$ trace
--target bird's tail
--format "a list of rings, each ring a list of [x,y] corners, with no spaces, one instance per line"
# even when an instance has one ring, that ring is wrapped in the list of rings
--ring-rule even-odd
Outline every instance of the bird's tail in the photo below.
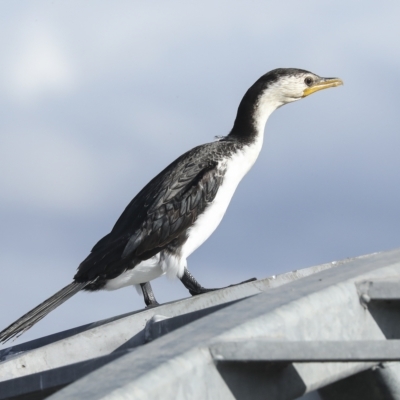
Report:
[[[24,315],[5,329],[0,332],[0,343],[4,343],[15,336],[19,336],[35,324],[49,313],[82,289],[87,283],[72,282],[36,307]]]

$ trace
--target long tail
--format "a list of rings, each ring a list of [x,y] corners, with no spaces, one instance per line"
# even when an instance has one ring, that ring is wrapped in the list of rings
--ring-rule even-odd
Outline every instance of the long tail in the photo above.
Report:
[[[19,336],[39,321],[49,313],[82,289],[87,283],[72,282],[36,307],[24,315],[5,329],[0,332],[0,343],[4,343],[15,336]]]

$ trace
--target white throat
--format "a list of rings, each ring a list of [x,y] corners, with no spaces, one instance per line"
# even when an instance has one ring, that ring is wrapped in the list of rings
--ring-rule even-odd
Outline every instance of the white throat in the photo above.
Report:
[[[268,89],[263,95],[261,95],[259,100],[256,106],[256,109],[254,113],[254,124],[257,131],[258,135],[263,135],[265,128],[266,123],[270,115],[278,108],[284,104],[271,93]]]
[[[259,98],[254,114],[254,124],[258,134],[263,134],[265,127],[267,121],[270,115],[278,108],[288,103],[296,101],[302,99],[296,94],[303,92],[298,90],[289,91],[285,85],[287,84],[286,80],[272,84],[264,91]]]

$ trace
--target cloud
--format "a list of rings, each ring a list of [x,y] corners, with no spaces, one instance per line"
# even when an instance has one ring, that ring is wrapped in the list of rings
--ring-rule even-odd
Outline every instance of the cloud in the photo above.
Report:
[[[34,29],[24,29],[24,23],[20,21],[19,26],[18,33],[11,38],[11,43],[8,47],[7,61],[3,73],[3,79],[4,85],[10,97],[20,103],[31,103],[37,101],[45,96],[58,96],[61,94],[69,93],[76,88],[76,75],[72,61],[65,52],[61,41],[57,40],[54,30],[47,28],[43,25],[38,26]]]

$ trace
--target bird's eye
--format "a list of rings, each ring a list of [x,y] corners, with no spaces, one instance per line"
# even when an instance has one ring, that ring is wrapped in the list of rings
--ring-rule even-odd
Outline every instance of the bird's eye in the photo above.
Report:
[[[306,77],[304,81],[307,86],[309,86],[313,83],[313,79],[310,77]]]

